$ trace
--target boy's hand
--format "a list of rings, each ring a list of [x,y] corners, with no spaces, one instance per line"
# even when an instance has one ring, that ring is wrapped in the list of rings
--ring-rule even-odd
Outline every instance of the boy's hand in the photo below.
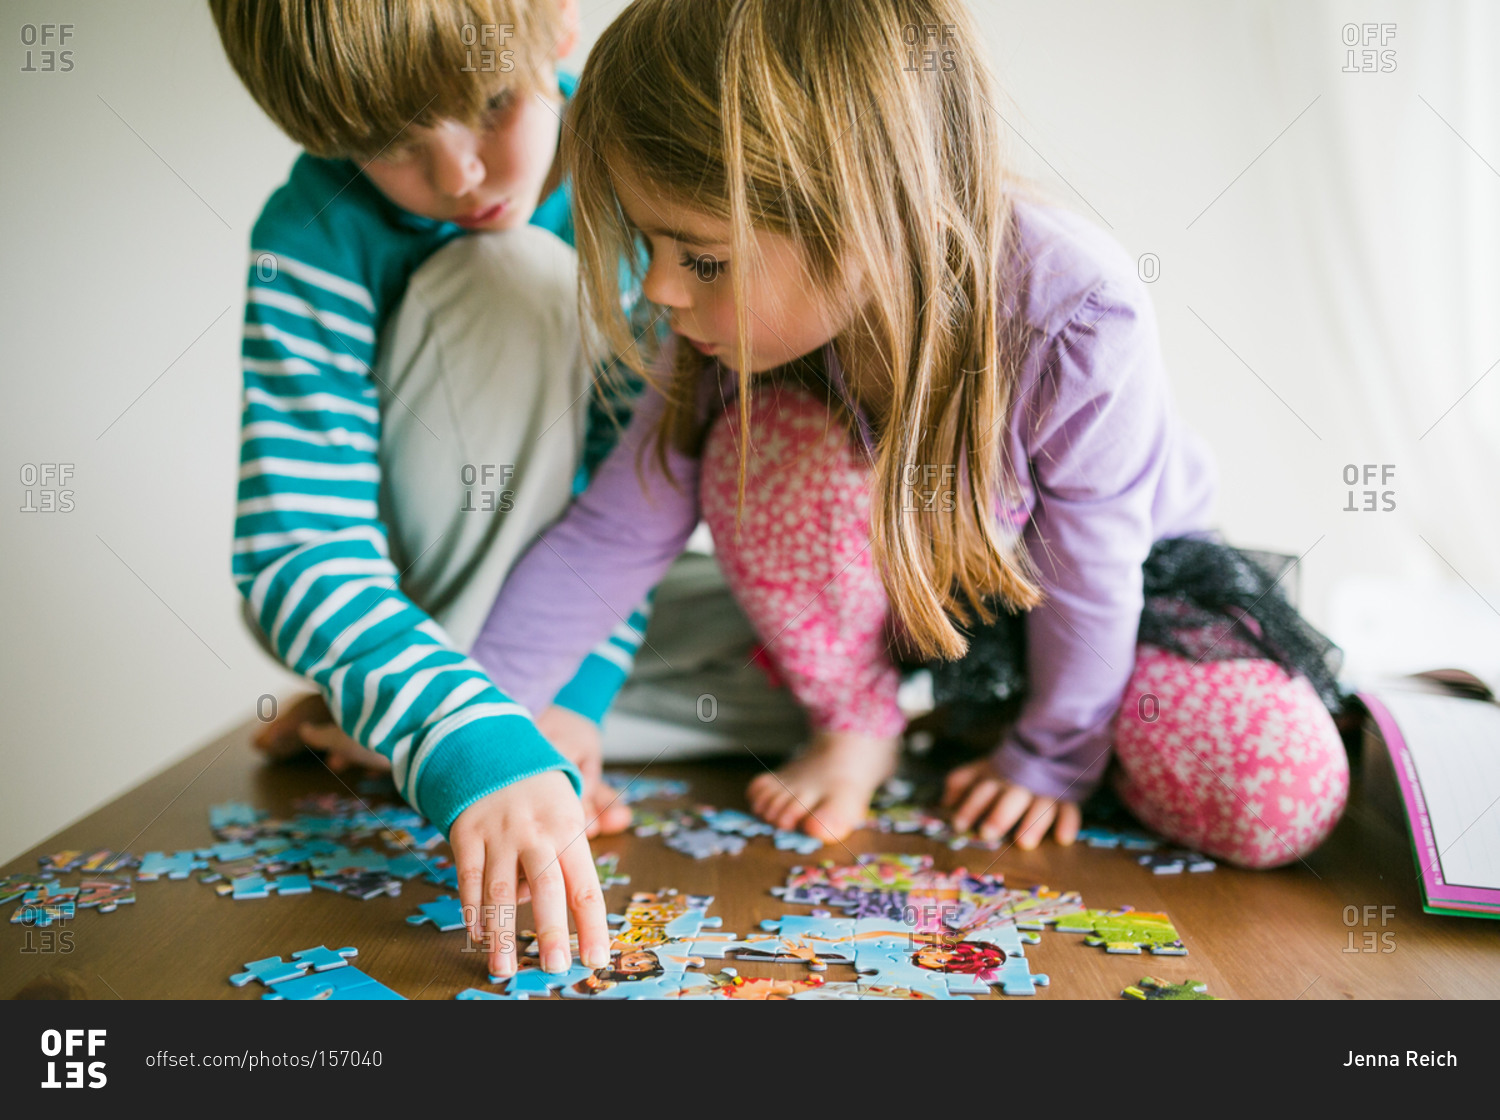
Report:
[[[578,767],[583,780],[582,801],[585,815],[586,835],[591,838],[600,834],[617,834],[630,826],[632,812],[602,780],[602,747],[599,727],[586,717],[558,705],[551,705],[536,719],[537,727],[555,748]]]
[[[322,696],[315,693],[306,695],[290,704],[252,738],[252,745],[273,759],[284,760],[293,757],[307,747],[324,752],[329,769],[337,773],[354,766],[383,771],[391,769],[389,759],[364,747],[347,735],[333,721]]]
[[[1022,786],[1007,781],[997,775],[986,758],[951,770],[946,780],[942,805],[947,808],[956,807],[952,817],[952,827],[959,832],[974,829],[987,840],[997,840],[1016,826],[1016,845],[1023,850],[1034,850],[1051,828],[1058,843],[1067,846],[1076,840],[1081,823],[1081,811],[1076,803],[1041,796]]]
[[[578,934],[579,956],[586,967],[599,968],[608,965],[610,941],[602,892],[584,832],[583,808],[565,773],[550,771],[514,783],[475,802],[458,816],[450,831],[462,908],[470,940],[486,946],[489,973],[504,978],[516,973],[518,958],[516,915],[522,879],[529,886],[542,969],[549,972],[564,972],[571,964],[568,917],[570,911]]]

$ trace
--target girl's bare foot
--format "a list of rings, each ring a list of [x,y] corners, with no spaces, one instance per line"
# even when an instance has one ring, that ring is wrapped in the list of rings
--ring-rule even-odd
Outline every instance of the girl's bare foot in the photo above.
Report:
[[[805,752],[774,773],[763,774],[751,782],[746,794],[755,813],[776,827],[787,830],[799,827],[811,836],[827,841],[838,841],[862,825],[867,816],[870,799],[883,782],[895,772],[900,750],[900,740],[846,732],[820,732]]]

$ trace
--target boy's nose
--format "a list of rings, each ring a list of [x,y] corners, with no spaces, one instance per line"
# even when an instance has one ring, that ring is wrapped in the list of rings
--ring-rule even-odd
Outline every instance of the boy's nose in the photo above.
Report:
[[[477,140],[467,128],[451,127],[442,130],[433,146],[432,185],[439,193],[451,197],[460,197],[482,184],[486,177],[486,166],[480,157]]]

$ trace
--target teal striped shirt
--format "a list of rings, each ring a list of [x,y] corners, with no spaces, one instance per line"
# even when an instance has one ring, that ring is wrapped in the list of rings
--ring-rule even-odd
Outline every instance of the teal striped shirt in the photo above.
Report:
[[[463,230],[404,212],[388,201],[351,163],[302,155],[267,204],[253,230],[242,354],[244,385],[240,468],[232,566],[235,582],[278,658],[319,687],[345,733],[389,758],[402,796],[446,832],[467,805],[508,784],[548,770],[563,769],[578,788],[579,773],[539,734],[527,710],[506,697],[425,612],[402,593],[378,511],[380,416],[372,368],[381,327],[398,306],[415,268]],[[555,701],[598,721],[629,672],[647,620],[641,611],[590,656]],[[565,185],[540,204],[531,221],[572,243],[570,199]],[[573,81],[561,80],[564,96],[571,96]]]

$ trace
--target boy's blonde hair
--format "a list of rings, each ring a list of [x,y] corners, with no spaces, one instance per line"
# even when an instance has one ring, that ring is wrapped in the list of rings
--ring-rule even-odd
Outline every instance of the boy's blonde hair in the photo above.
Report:
[[[962,628],[975,617],[990,621],[996,599],[1013,610],[1036,605],[1042,597],[1027,556],[997,528],[995,502],[1009,485],[1004,440],[1023,347],[1018,317],[997,312],[998,299],[1016,287],[1003,266],[1015,248],[1010,198],[1025,186],[1002,159],[997,89],[974,24],[960,0],[636,0],[598,40],[585,66],[564,142],[574,190],[585,316],[599,323],[611,349],[644,375],[650,359],[621,313],[619,261],[638,259],[639,238],[618,204],[615,170],[691,209],[731,223],[731,274],[753,268],[751,230],[767,229],[794,238],[823,282],[863,275],[867,297],[857,325],[875,341],[870,373],[890,384],[891,396],[874,463],[872,546],[892,608],[923,655],[956,658],[968,649]],[[703,359],[681,346],[659,445],[695,452],[704,435],[696,407]],[[931,467],[951,467],[956,491],[951,510],[914,513],[911,482]],[[742,286],[737,283],[741,430],[749,432],[749,330]]]
[[[229,60],[260,107],[296,142],[317,156],[367,159],[399,148],[404,130],[450,119],[476,124],[497,93],[541,91],[550,77],[564,28],[556,0],[208,0]]]

